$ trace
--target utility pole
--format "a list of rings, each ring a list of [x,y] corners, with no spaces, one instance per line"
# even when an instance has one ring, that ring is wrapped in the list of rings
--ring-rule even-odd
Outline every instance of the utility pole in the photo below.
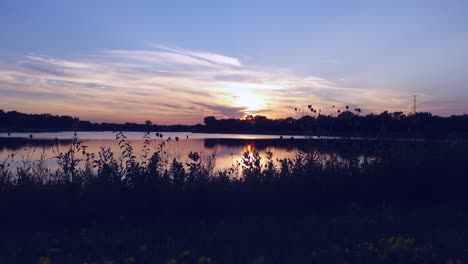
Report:
[[[416,97],[418,96],[414,95],[413,98],[413,114],[416,114],[417,108],[417,99]]]

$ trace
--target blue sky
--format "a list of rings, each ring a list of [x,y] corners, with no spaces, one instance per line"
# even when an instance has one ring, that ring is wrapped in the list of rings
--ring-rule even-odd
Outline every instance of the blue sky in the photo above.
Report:
[[[97,121],[142,121],[150,119],[160,123],[198,123],[207,115],[239,117],[246,113],[282,117],[293,115],[290,108],[311,103],[325,110],[332,104],[360,106],[367,112],[394,110],[411,111],[413,93],[418,95],[419,109],[443,115],[468,113],[468,15],[468,1],[40,1],[2,0],[0,4],[0,94],[0,109],[71,114]]]

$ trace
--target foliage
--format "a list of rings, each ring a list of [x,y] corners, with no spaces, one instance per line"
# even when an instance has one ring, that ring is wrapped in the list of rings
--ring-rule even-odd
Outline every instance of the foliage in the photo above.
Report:
[[[43,159],[32,162],[26,153],[16,163],[13,156],[0,162],[0,210],[7,213],[0,218],[1,226],[21,231],[23,226],[67,230],[52,239],[50,234],[40,234],[33,241],[44,241],[34,246],[34,262],[49,263],[62,263],[67,261],[68,253],[86,257],[82,262],[93,263],[138,263],[156,259],[161,263],[238,263],[300,262],[305,259],[309,262],[370,263],[461,263],[464,241],[467,217],[455,210],[442,210],[441,204],[463,207],[468,201],[466,172],[468,168],[468,143],[459,140],[441,141],[400,141],[378,140],[369,141],[348,139],[338,142],[331,140],[308,140],[312,150],[305,147],[293,158],[276,160],[273,152],[267,150],[264,156],[256,150],[245,153],[239,162],[224,170],[215,170],[216,154],[189,152],[187,160],[181,160],[178,148],[184,144],[183,140],[166,138],[160,133],[145,133],[143,150],[136,151],[123,133],[119,132],[116,136],[121,153],[114,153],[108,148],[102,147],[98,153],[89,153],[85,144],[75,135],[63,153],[57,141],[55,158],[60,168],[54,172],[48,169]],[[450,245],[458,251],[426,242],[427,229],[441,223],[445,225],[441,241],[453,240]],[[435,213],[413,218],[413,208],[437,208]],[[18,241],[9,241],[3,247],[12,252],[26,239],[15,233],[12,237],[20,237]],[[339,155],[333,153],[323,154],[313,149],[337,149],[336,145],[344,146]],[[124,237],[116,236],[120,227],[133,228]],[[403,208],[410,212],[392,215],[396,208]],[[105,228],[90,232],[86,228],[103,227],[111,229],[107,235]],[[407,235],[395,234],[395,230],[406,230]],[[145,237],[144,243],[133,236],[137,234]],[[99,248],[99,252],[89,252],[89,248]],[[151,227],[139,230],[141,223]],[[70,245],[71,241],[80,241],[80,245]],[[414,235],[418,228],[422,229],[418,236]],[[426,221],[432,222],[426,227],[422,224]],[[240,251],[228,251],[233,247]],[[57,262],[53,256],[61,256]],[[22,255],[15,251],[12,256]],[[282,222],[281,217],[290,217]]]
[[[369,143],[359,140],[348,140],[338,144],[347,146],[348,151],[339,156],[333,153],[323,154],[313,151],[300,151],[293,159],[274,159],[273,152],[267,151],[264,157],[257,151],[246,152],[238,163],[224,170],[215,170],[215,153],[209,154],[189,152],[187,161],[181,161],[179,152],[167,148],[170,138],[164,138],[162,134],[145,134],[143,150],[139,156],[121,131],[115,134],[122,153],[116,155],[108,148],[102,147],[98,153],[88,153],[86,145],[75,135],[66,152],[61,152],[57,145],[55,158],[59,166],[58,170],[50,171],[43,160],[32,161],[25,155],[14,167],[10,159],[0,162],[0,208],[13,209],[18,213],[2,219],[15,222],[19,218],[25,220],[40,209],[46,215],[42,221],[59,221],[71,217],[72,221],[92,221],[110,216],[127,216],[153,218],[177,214],[189,216],[231,214],[265,211],[290,210],[357,204],[361,206],[370,206],[383,203],[392,204],[416,203],[420,204],[461,203],[468,201],[466,172],[468,168],[468,144],[458,141],[373,141]],[[333,143],[326,140],[307,144],[329,144],[328,149]],[[364,146],[373,150],[362,156]],[[176,139],[177,147],[184,143]]]
[[[99,123],[93,123],[68,116],[55,116],[48,114],[26,114],[13,111],[7,112],[0,110],[0,132],[29,131],[140,131],[179,131],[206,132],[257,133],[264,133],[299,134],[327,136],[389,137],[446,139],[455,137],[462,138],[468,138],[468,115],[455,115],[447,117],[435,116],[428,112],[422,112],[407,114],[399,111],[395,112],[385,111],[379,114],[362,114],[361,108],[353,108],[347,105],[341,109],[337,106],[328,107],[327,114],[316,106],[308,105],[306,109],[295,108],[296,118],[291,117],[275,119],[270,119],[265,116],[258,115],[254,116],[248,116],[242,119],[231,118],[227,119],[217,119],[213,116],[204,117],[204,125],[198,124],[193,126],[181,125],[166,126],[154,124],[147,120],[145,124],[127,123],[121,124]]]

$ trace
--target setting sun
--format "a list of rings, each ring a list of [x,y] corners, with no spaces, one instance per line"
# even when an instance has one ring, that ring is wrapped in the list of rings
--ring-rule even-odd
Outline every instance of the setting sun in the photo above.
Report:
[[[246,112],[252,111],[256,111],[261,110],[265,108],[267,103],[271,98],[269,91],[282,89],[282,87],[278,85],[272,84],[260,83],[238,82],[220,82],[220,90],[228,90],[232,97],[231,103],[238,107],[244,107]]]
[[[246,107],[248,111],[252,111],[259,110],[265,103],[265,101],[264,96],[255,93],[249,90],[246,90],[239,92],[235,97],[234,103],[238,106]]]

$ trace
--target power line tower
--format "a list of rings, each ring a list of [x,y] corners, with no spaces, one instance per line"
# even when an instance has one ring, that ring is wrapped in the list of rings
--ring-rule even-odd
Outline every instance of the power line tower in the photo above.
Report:
[[[415,94],[413,97],[413,114],[416,114],[417,108],[417,97]]]

